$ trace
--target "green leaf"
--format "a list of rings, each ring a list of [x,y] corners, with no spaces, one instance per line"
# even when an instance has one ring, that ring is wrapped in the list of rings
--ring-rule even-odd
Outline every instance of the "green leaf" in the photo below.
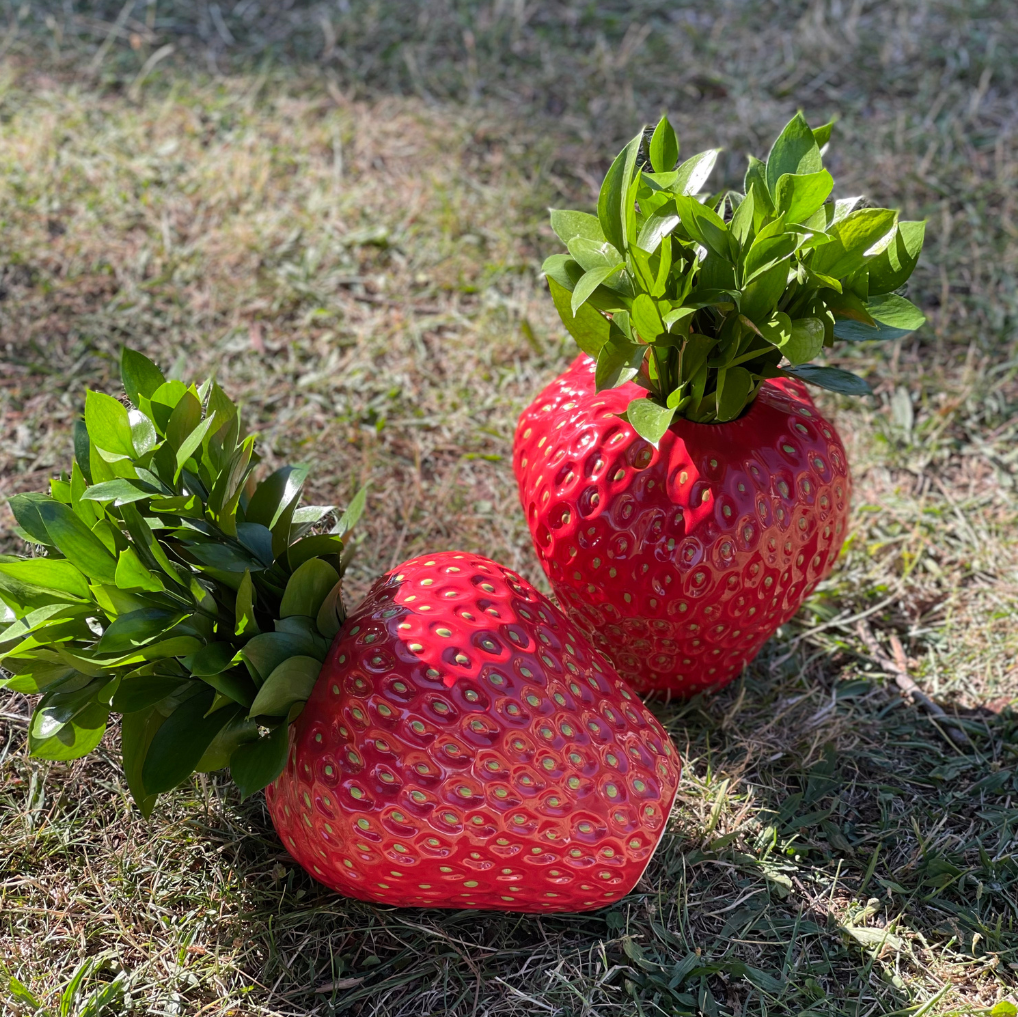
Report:
[[[236,405],[223,390],[216,381],[211,386],[205,413],[217,416],[219,425],[222,426],[238,415],[238,411]]]
[[[770,994],[776,996],[785,989],[786,983],[769,973],[757,968],[747,965],[742,965],[742,975],[752,984]]]
[[[33,1012],[40,1010],[44,1004],[20,981],[15,977],[8,974],[6,979],[7,983],[7,990],[12,998],[19,1006]]]
[[[851,290],[845,290],[844,292],[824,293],[823,298],[828,310],[837,318],[850,318],[874,328],[876,323],[863,300]],[[813,278],[818,278],[815,273],[811,273]]]
[[[250,677],[235,670],[202,676],[202,680],[213,687],[218,692],[237,703],[249,708],[257,693],[257,689]]]
[[[327,639],[333,639],[339,632],[345,619],[341,590],[343,582],[338,582],[328,594],[322,604],[316,619],[316,626],[321,635]]]
[[[613,268],[623,265],[624,260],[620,253],[610,244],[606,242],[599,243],[580,237],[575,237],[569,243],[569,253],[585,272],[603,268]]]
[[[1014,1003],[1007,1000],[999,1000],[989,1011],[988,1017],[1018,1017],[1018,1007]]]
[[[157,794],[170,790],[191,775],[211,742],[228,721],[240,713],[242,707],[228,707],[206,716],[216,695],[210,687],[181,703],[154,734],[142,767],[142,784],[147,794]]]
[[[140,407],[142,397],[150,399],[165,381],[163,374],[154,363],[138,351],[123,346],[121,353],[121,374],[124,388],[130,400],[136,407]]]
[[[54,619],[65,619],[84,614],[87,610],[86,606],[76,603],[56,603],[42,606],[32,610],[7,626],[0,629],[0,646],[12,644]]]
[[[241,657],[251,665],[256,675],[258,684],[262,684],[267,677],[286,659],[293,656],[316,656],[317,649],[312,641],[298,633],[290,632],[267,632],[255,636],[247,642],[240,652]]]
[[[67,481],[57,478],[50,478],[50,486],[51,496],[56,500],[67,505],[72,505],[72,499],[69,480]]]
[[[188,550],[200,562],[210,567],[223,571],[230,572],[261,571],[266,567],[251,555],[239,549],[225,544],[210,541],[191,545]]]
[[[182,658],[195,652],[203,645],[196,637],[184,635],[179,635],[142,646],[135,651],[127,653],[122,656],[103,660],[103,665],[110,668],[174,657]]]
[[[232,755],[230,761],[231,776],[241,792],[243,798],[249,797],[277,779],[285,766],[289,744],[289,724],[282,723],[267,737],[241,746]]]
[[[610,331],[610,323],[602,314],[586,303],[574,314],[571,307],[571,293],[549,275],[548,284],[556,308],[563,323],[581,350],[591,356],[596,357],[598,352],[608,339]]]
[[[772,146],[766,161],[765,178],[768,191],[773,198],[778,199],[777,183],[784,174],[809,174],[816,173],[823,169],[819,146],[801,111],[790,120]]]
[[[142,781],[142,768],[153,738],[165,720],[163,714],[152,705],[144,710],[127,713],[123,716],[121,723],[121,739],[122,763],[126,781],[134,801],[145,818],[150,816],[155,804],[157,796],[146,792]]]
[[[626,413],[626,417],[631,425],[638,434],[656,447],[672,422],[675,412],[674,408],[663,407],[649,398],[640,397],[633,400],[629,403]]]
[[[122,654],[147,644],[161,637],[187,616],[179,612],[174,612],[159,608],[145,608],[117,617],[105,631],[96,646],[96,653],[104,655]]]
[[[36,502],[36,510],[51,543],[84,574],[94,581],[111,584],[115,583],[116,560],[103,543],[69,507],[49,499]]]
[[[340,576],[336,569],[320,558],[311,558],[300,565],[288,580],[279,610],[279,617],[284,618],[295,615],[301,615],[316,618],[324,600],[339,580]]]
[[[88,581],[69,560],[41,557],[16,560],[0,560],[0,589],[3,589],[3,576],[7,576],[25,585],[43,590],[64,599],[90,601],[91,597]]]
[[[540,270],[547,277],[554,280],[562,288],[571,293],[576,281],[582,276],[584,270],[567,254],[554,254],[545,259]]]
[[[87,685],[91,677],[83,674],[63,663],[43,659],[27,658],[7,658],[0,663],[5,669],[13,674],[10,678],[0,680],[0,687],[25,694],[38,694],[50,691],[74,691]]]
[[[204,518],[203,506],[199,495],[183,495],[170,498],[153,497],[149,506],[150,511],[157,514],[164,514],[179,515],[199,519]]]
[[[100,693],[110,684],[111,679],[105,675],[93,679],[86,684],[67,691],[59,689],[47,693],[36,706],[29,725],[29,736],[37,740],[44,740],[50,738],[92,703],[98,701]]]
[[[330,534],[342,537],[354,528],[364,512],[369,484],[365,484],[353,497],[346,509],[333,528]]]
[[[649,151],[650,162],[655,172],[663,173],[673,170],[677,162],[680,148],[676,134],[666,116],[662,116],[654,131],[650,142]]]
[[[177,449],[175,458],[177,467],[177,477],[189,458],[193,455],[202,443],[206,435],[219,418],[209,415],[190,432]]]
[[[780,261],[754,279],[743,289],[740,307],[743,314],[754,321],[766,320],[774,310],[785,291],[788,284],[789,272],[789,261]]]
[[[74,423],[74,461],[88,483],[92,483],[89,460],[90,454],[90,442],[85,424],[83,419],[76,419]]]
[[[187,390],[174,407],[170,415],[166,428],[166,439],[174,450],[179,450],[202,421],[202,408],[199,400],[193,391]]]
[[[826,124],[813,130],[814,139],[820,149],[823,149],[829,142],[835,119]]]
[[[220,522],[220,526],[230,535],[234,535],[236,531],[235,515],[244,486],[251,471],[258,462],[258,458],[254,453],[254,435],[249,435],[230,455],[215,484],[209,495],[208,502],[209,508]],[[261,522],[252,518],[249,511],[246,517],[248,522]]]
[[[86,622],[84,609],[78,608],[76,616],[68,616],[56,618],[35,626],[33,631],[13,644],[6,644],[3,652],[9,661],[15,658],[22,659],[30,659],[43,652],[51,657],[65,648],[62,644],[74,642],[87,642],[93,635]],[[13,634],[9,629],[5,636]]]
[[[781,351],[791,364],[798,365],[811,360],[822,351],[824,340],[824,323],[817,318],[805,318],[791,321],[788,315],[778,311],[768,320],[758,325],[758,330],[762,337]]]
[[[158,431],[164,435],[173,411],[180,401],[188,392],[187,387],[181,381],[174,379],[166,382],[153,392],[150,398],[151,414]]]
[[[344,543],[341,537],[330,534],[321,534],[305,537],[291,545],[287,552],[287,561],[290,568],[295,570],[312,558],[335,558],[342,554]]]
[[[606,237],[596,216],[578,211],[554,209],[549,209],[552,228],[561,241],[568,246],[569,242],[576,237],[581,237],[601,245],[606,241]]]
[[[222,728],[210,744],[196,766],[197,772],[211,772],[228,767],[233,754],[240,746],[258,740],[259,736],[257,722],[247,717],[244,712],[239,712]]]
[[[47,496],[36,493],[24,493],[10,498],[8,503],[21,529],[31,541],[46,545],[52,545],[52,540],[49,535],[44,521],[40,513],[40,507],[51,500]]]
[[[639,231],[636,246],[641,250],[651,254],[655,252],[663,239],[670,234],[679,223],[679,216],[675,213],[673,205],[670,203],[648,217]]]
[[[110,683],[109,678],[97,678],[87,686],[74,692],[63,693],[59,691],[45,695],[33,714],[29,730],[29,753],[35,757],[57,761],[65,761],[80,758],[93,750],[101,740],[105,731],[110,711],[109,702],[100,702],[97,698]]]
[[[139,590],[158,593],[165,591],[166,587],[158,574],[146,567],[132,546],[121,551],[117,564],[115,576],[115,583],[118,588],[124,590]]]
[[[796,365],[804,363],[819,355],[823,347],[825,331],[823,321],[816,318],[802,318],[791,321],[790,338],[779,348],[792,365]]]
[[[122,550],[129,546],[126,538],[119,527],[115,526],[110,518],[103,518],[93,525],[90,532],[97,538],[112,556],[116,558]]]
[[[767,187],[765,169],[765,163],[753,156],[749,156],[748,160],[743,189],[747,195],[755,188],[756,192],[755,199],[762,213],[771,214],[774,210],[773,203]]]
[[[118,456],[133,458],[136,454],[132,438],[132,431],[127,408],[117,400],[107,395],[89,390],[86,394],[85,421],[90,439],[96,447]]]
[[[90,975],[99,962],[99,957],[88,957],[76,967],[67,985],[61,995],[58,1013],[60,1017],[70,1017],[71,1010],[75,1003],[78,992],[86,977]]]
[[[872,390],[864,379],[850,372],[841,369],[813,364],[803,364],[798,366],[782,368],[781,373],[796,377],[804,381],[835,392],[852,395],[864,395],[871,394]]]
[[[122,681],[112,699],[112,708],[120,713],[129,714],[146,709],[175,693],[186,683],[187,679],[181,676],[163,675],[156,674],[128,677]]]
[[[640,293],[634,298],[631,311],[631,320],[644,342],[651,342],[666,330],[659,311],[656,301],[646,293]]]
[[[606,239],[619,251],[625,250],[627,245],[625,219],[625,198],[634,174],[636,162],[643,139],[642,129],[626,146],[615,159],[605,177],[600,190],[598,204],[598,218]]]
[[[323,506],[303,505],[296,509],[291,520],[291,538],[296,540],[301,537],[326,517],[335,511],[335,506]]]
[[[605,266],[586,271],[576,285],[570,297],[570,313],[575,317],[580,309],[585,303],[597,287],[604,283],[612,276],[625,269],[624,263],[620,263],[613,266]]]
[[[923,245],[926,221],[906,221],[899,222],[893,239],[886,249],[867,263],[870,295],[889,293],[903,285],[911,275],[917,264]]]
[[[254,611],[255,595],[254,587],[250,571],[246,570],[237,592],[235,608],[235,634],[242,637],[246,637],[258,634],[259,630]]]
[[[218,641],[207,644],[203,647],[188,660],[186,664],[193,675],[200,677],[215,675],[225,671],[231,667],[237,652],[236,647],[226,642]]]
[[[833,189],[834,184],[833,177],[825,168],[815,173],[803,174],[786,174],[778,179],[775,201],[777,211],[784,214],[787,222],[800,223],[820,209]]]
[[[752,376],[744,367],[736,366],[724,370],[723,386],[717,393],[717,421],[722,422],[736,419],[742,412],[745,407],[748,396],[752,386]]]
[[[669,332],[679,334],[684,333],[689,323],[696,312],[696,308],[681,306],[671,310],[664,315],[662,320],[665,327]]]
[[[677,195],[674,200],[684,228],[694,240],[727,261],[732,260],[735,253],[734,246],[734,239],[731,235],[725,222],[713,209],[701,204],[692,197]]]
[[[871,296],[866,305],[868,311],[877,323],[910,332],[920,328],[926,320],[920,309],[905,298],[896,294],[883,294]]]
[[[711,149],[697,154],[682,163],[678,168],[674,179],[669,186],[669,190],[681,195],[691,196],[699,193],[713,170],[720,149]]]
[[[123,478],[118,478],[88,487],[82,495],[82,500],[100,502],[114,501],[117,506],[149,498],[160,493],[149,485]]]
[[[134,504],[129,503],[121,507],[122,518],[127,526],[134,544],[134,549],[145,566],[154,571],[159,569],[179,586],[187,586],[178,574],[170,562],[163,548]]]
[[[158,435],[152,420],[140,410],[133,409],[129,411],[128,416],[131,428],[132,442],[138,455],[143,456],[158,444]]]
[[[322,667],[322,662],[311,657],[303,656],[294,656],[284,661],[276,667],[259,690],[249,712],[249,716],[274,716],[285,717],[293,703],[307,700],[313,689]]]
[[[595,389],[599,392],[605,389],[618,387],[635,377],[643,360],[647,348],[620,338],[613,338],[602,346],[597,355],[597,362],[595,372]]]
[[[284,466],[263,480],[258,486],[248,505],[245,515],[246,521],[260,523],[272,531],[286,509],[299,495],[308,474],[308,468],[304,466]]]
[[[888,209],[871,208],[853,211],[831,226],[828,231],[833,241],[816,249],[809,267],[814,271],[840,279],[855,272],[867,261],[866,252],[888,234],[895,225],[896,212]]]
[[[756,194],[759,188],[751,188],[750,192],[741,200],[735,209],[729,224],[729,229],[738,242],[743,248],[752,235],[756,224]]]
[[[871,297],[864,306],[875,322],[875,327],[855,320],[840,318],[835,321],[834,333],[838,338],[849,341],[879,340],[884,341],[901,338],[913,332],[925,323],[925,317],[916,306],[906,299],[895,294],[883,294]]]
[[[768,236],[761,233],[755,239],[746,254],[743,267],[743,287],[747,287],[752,281],[780,263],[786,263],[796,248],[797,235],[786,233]]]

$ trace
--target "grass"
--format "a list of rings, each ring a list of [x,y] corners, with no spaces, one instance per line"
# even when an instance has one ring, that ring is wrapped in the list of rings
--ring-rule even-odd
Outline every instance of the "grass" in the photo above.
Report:
[[[929,220],[927,251],[911,287],[930,324],[902,345],[837,353],[873,380],[878,396],[864,403],[826,400],[849,444],[856,485],[853,531],[837,572],[737,683],[715,698],[659,709],[687,763],[670,830],[637,892],[605,912],[560,918],[374,908],[327,893],[288,861],[259,798],[243,803],[223,779],[201,778],[171,794],[150,824],[131,810],[112,731],[97,754],[72,764],[40,764],[24,754],[26,698],[0,698],[0,973],[0,1011],[94,1016],[101,1012],[203,1015],[634,1014],[776,1015],[977,1014],[1014,995],[1018,974],[1018,672],[1018,634],[1016,263],[1015,25],[1005,2],[555,4],[420,2],[409,19],[404,5],[118,3],[70,17],[61,3],[9,6],[0,75],[0,220],[3,256],[0,495],[39,489],[69,458],[69,430],[86,384],[114,389],[116,349],[128,341],[190,378],[213,368],[261,432],[269,463],[297,457],[313,465],[312,501],[341,501],[368,479],[373,493],[349,593],[355,600],[378,572],[425,548],[478,548],[539,579],[508,462],[517,413],[571,354],[537,272],[553,242],[542,211],[548,204],[586,204],[618,141],[669,105],[687,152],[722,142],[724,183],[798,105],[816,120],[838,114],[834,169],[843,193],[861,192]],[[901,641],[907,672],[949,713],[949,724],[901,698],[894,681],[892,636]]]

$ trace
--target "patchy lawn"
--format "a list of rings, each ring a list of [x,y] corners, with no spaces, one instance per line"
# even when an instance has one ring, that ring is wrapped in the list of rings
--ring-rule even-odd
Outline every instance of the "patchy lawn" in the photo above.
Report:
[[[480,549],[541,582],[509,469],[512,432],[519,410],[573,355],[538,273],[552,240],[544,207],[589,205],[615,145],[667,106],[687,152],[724,143],[718,186],[738,183],[746,152],[756,153],[798,105],[817,121],[839,114],[830,160],[842,194],[862,192],[931,222],[911,296],[927,310],[928,326],[901,345],[836,352],[878,390],[871,401],[822,399],[849,443],[855,482],[853,530],[837,572],[734,686],[710,700],[658,707],[687,763],[671,827],[638,891],[608,910],[578,917],[378,909],[328,893],[290,863],[258,798],[243,804],[226,780],[203,777],[171,794],[148,824],[131,808],[112,731],[97,754],[69,765],[29,761],[24,746],[28,699],[0,692],[0,1012],[34,1013],[29,992],[56,1014],[117,1013],[274,1015],[573,1014],[976,1014],[1013,995],[1018,978],[1018,627],[1018,388],[1016,27],[1006,2],[618,3],[445,3],[279,4],[115,3],[72,18],[60,2],[9,7],[0,78],[0,414],[0,495],[39,489],[70,459],[70,429],[86,384],[115,390],[117,348],[129,342],[189,379],[213,369],[259,431],[268,463],[299,460],[312,464],[311,501],[340,503],[370,479],[371,495],[348,591],[355,600],[380,571],[424,549]],[[948,716],[902,699],[895,680],[906,671]],[[2,507],[0,545],[15,548]]]

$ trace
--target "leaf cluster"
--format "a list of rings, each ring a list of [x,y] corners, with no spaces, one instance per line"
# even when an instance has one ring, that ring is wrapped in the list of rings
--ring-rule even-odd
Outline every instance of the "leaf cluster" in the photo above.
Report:
[[[30,720],[30,754],[55,761],[83,757],[100,743],[112,710],[122,714],[123,769],[135,801],[147,816],[159,796],[192,774],[227,767],[245,796],[265,786],[281,772],[287,749],[287,728],[311,692],[330,644],[344,619],[340,582],[351,548],[343,540],[363,510],[366,492],[361,490],[327,533],[335,507],[300,505],[307,467],[285,465],[257,483],[255,435],[245,433],[239,409],[212,378],[199,387],[166,379],[154,363],[136,351],[124,349],[121,362],[123,384],[132,407],[102,392],[87,391],[83,419],[76,424],[72,470],[51,481],[49,494],[21,494],[10,499],[19,535],[36,547],[37,557],[0,555],[0,687],[41,696]]]
[[[923,314],[899,292],[917,265],[926,223],[901,221],[892,209],[861,207],[859,198],[831,199],[835,181],[822,164],[832,125],[811,129],[801,113],[792,118],[775,141],[765,161],[750,157],[742,191],[704,192],[719,151],[704,151],[677,165],[680,144],[666,116],[651,133],[641,130],[614,160],[601,186],[596,215],[570,210],[551,210],[551,225],[569,252],[550,256],[543,267],[559,316],[582,350],[595,358],[598,391],[636,380],[650,395],[631,401],[626,415],[639,434],[656,443],[677,415],[700,423],[735,420],[755,398],[764,379],[790,375],[839,392],[864,395],[870,389],[862,377],[812,361],[836,340],[898,339],[924,324]]]

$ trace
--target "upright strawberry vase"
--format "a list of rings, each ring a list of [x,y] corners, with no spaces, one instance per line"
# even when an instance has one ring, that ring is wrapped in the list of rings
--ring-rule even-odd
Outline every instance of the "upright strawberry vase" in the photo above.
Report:
[[[515,437],[514,466],[522,503],[538,556],[563,608],[639,692],[659,691],[685,696],[730,682],[832,569],[846,534],[850,487],[845,449],[832,424],[821,416],[801,382],[787,379],[766,382],[743,416],[723,425],[676,421],[655,448],[619,416],[642,390],[632,383],[596,394],[593,359],[583,354],[522,413]]]

